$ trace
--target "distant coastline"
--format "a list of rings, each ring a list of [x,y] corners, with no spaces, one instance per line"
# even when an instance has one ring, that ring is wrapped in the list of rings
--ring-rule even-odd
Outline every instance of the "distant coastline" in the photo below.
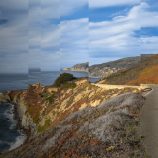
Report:
[[[87,70],[78,70],[70,68],[65,68],[61,71],[63,72],[67,72],[69,73],[73,72],[71,73],[76,72],[87,73],[89,75],[86,77],[97,79],[101,79],[101,77],[99,76],[94,76]]]
[[[67,71],[78,72],[82,72],[89,73],[89,71],[87,70],[82,70],[70,68],[65,68],[61,71]]]

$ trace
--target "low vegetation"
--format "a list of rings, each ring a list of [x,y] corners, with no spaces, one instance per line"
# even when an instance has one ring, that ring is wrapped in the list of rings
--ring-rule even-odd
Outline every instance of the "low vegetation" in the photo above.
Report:
[[[55,85],[53,86],[60,87],[67,83],[76,79],[72,74],[66,73],[64,73],[60,75],[56,80],[54,84]]]
[[[41,97],[45,99],[44,100],[50,104],[52,104],[54,101],[55,97],[55,93],[49,93],[45,92],[41,94]]]
[[[158,65],[154,65],[143,69],[135,80],[133,80],[129,81],[129,84],[135,84],[137,85],[141,83],[148,84],[148,83],[153,84],[158,84],[158,72],[157,74],[158,70]]]
[[[38,132],[40,133],[44,132],[49,128],[51,124],[51,120],[50,119],[46,119],[44,125],[43,126],[41,125],[38,126]]]

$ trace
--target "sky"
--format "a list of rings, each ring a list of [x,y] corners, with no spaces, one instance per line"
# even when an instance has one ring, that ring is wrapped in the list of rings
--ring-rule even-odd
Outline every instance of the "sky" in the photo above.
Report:
[[[39,67],[43,70],[50,71],[59,70],[64,67],[69,67],[77,63],[90,62],[91,65],[114,60],[125,57],[134,56],[147,53],[158,53],[158,1],[154,0],[1,0],[0,3],[0,73],[15,72],[19,73],[22,72],[27,72],[28,68],[33,67]]]

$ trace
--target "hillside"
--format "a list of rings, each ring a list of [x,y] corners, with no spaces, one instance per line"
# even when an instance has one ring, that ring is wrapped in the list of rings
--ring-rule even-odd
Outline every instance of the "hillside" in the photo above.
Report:
[[[109,62],[101,64],[95,65],[90,66],[89,69],[90,75],[93,76],[102,77],[100,78],[111,76],[109,75],[114,74],[123,70],[126,70],[135,66],[140,62],[140,58],[139,56],[137,57],[130,57],[121,59],[114,61]]]
[[[136,66],[127,70],[116,73],[102,80],[101,83],[112,84],[127,84],[132,85],[149,84],[158,84],[158,55],[154,55],[150,56],[142,56],[141,60],[140,61],[138,65]]]
[[[39,84],[30,85],[27,90],[19,91],[12,91],[5,94],[5,98],[16,105],[17,110],[21,125],[27,133],[28,137],[27,141],[23,145],[16,149],[7,153],[0,155],[3,158],[36,158],[55,157],[59,158],[80,157],[86,158],[95,157],[101,158],[103,157],[120,158],[132,157],[144,158],[145,153],[141,136],[138,132],[140,111],[144,103],[144,99],[139,90],[134,88],[116,89],[107,90],[91,84],[87,79],[75,79],[57,87],[51,86],[44,87]]]
[[[23,91],[13,91],[8,93],[11,101],[12,102],[18,105],[17,108],[20,115],[23,127],[31,132],[31,134],[35,135],[44,131],[55,124],[56,124],[65,118],[70,114],[79,110],[83,109],[87,107],[94,107],[100,104],[104,101],[109,99],[113,96],[119,95],[128,92],[133,92],[131,91],[137,92],[137,89],[128,89],[128,88],[120,90],[106,90],[90,84],[87,79],[79,79],[81,80],[76,80],[70,83],[64,84],[64,86],[58,88],[51,86],[43,87],[39,84],[29,86],[27,90]]]
[[[100,64],[89,66],[89,63],[85,63],[77,64],[70,68],[66,68],[63,70],[74,71],[80,71],[89,72],[89,75],[94,77],[98,77],[102,78],[110,76],[110,75],[118,72],[124,70],[126,70],[135,66],[140,62],[140,57],[138,56],[136,57],[130,57],[121,59],[114,61],[108,62],[101,64]]]
[[[97,158],[109,157],[112,158],[125,158],[129,157],[134,158],[142,158],[147,157],[142,143],[142,138],[138,131],[139,127],[139,119],[140,111],[144,103],[144,99],[141,94],[135,93],[127,93],[119,96],[115,97],[110,100],[99,105],[94,107],[86,106],[88,107],[80,109],[75,112],[71,112],[67,117],[63,118],[60,122],[56,120],[53,124],[53,126],[43,133],[29,140],[23,145],[17,149],[1,156],[4,158],[47,158],[54,158],[52,157],[61,158]],[[91,105],[90,103],[87,105]]]

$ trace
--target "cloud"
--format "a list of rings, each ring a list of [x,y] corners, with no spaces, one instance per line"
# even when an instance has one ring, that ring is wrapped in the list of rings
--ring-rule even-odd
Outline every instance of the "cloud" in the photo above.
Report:
[[[155,12],[150,10],[150,6],[146,3],[142,3],[140,4],[135,6],[131,9],[127,15],[114,17],[111,21],[95,22],[97,23],[91,22],[90,25],[90,52],[95,55],[99,50],[102,54],[102,56],[107,56],[108,51],[109,53],[114,52],[113,56],[122,55],[126,56],[131,54],[132,53],[136,53],[134,54],[146,52],[151,53],[155,50],[155,52],[158,48],[158,46],[154,44],[149,45],[153,47],[152,52],[150,48],[145,46],[148,40],[152,43],[155,43],[154,40],[157,41],[157,37],[155,38],[148,37],[137,37],[135,33],[137,30],[141,30],[142,28],[151,27],[158,27],[158,12]]]
[[[10,54],[21,52],[21,53],[26,51],[28,48],[28,37],[27,30],[28,32],[27,23],[27,18],[24,19],[26,20],[23,20],[11,22],[6,23],[5,25],[1,25],[0,28],[0,54],[3,53],[12,53]]]
[[[107,7],[116,6],[127,5],[131,5],[138,4],[142,1],[140,0],[89,0],[89,7],[92,8],[98,8]]]
[[[68,63],[75,64],[77,60],[81,62],[84,62],[88,60],[89,42],[89,22],[88,18],[83,18],[81,19],[64,21],[60,23],[61,37],[60,43],[61,59],[61,64],[66,66]]]
[[[29,0],[1,0],[0,3],[0,9],[7,10],[24,10],[28,9],[29,5]]]
[[[76,0],[78,1],[70,0],[48,0],[40,1],[40,2],[36,0],[36,4],[34,1],[31,8],[29,8],[29,12],[31,12],[31,14],[30,18],[38,20],[36,19],[59,19],[64,16],[70,15],[71,14],[75,11],[85,6],[88,6],[88,1],[86,0]],[[32,2],[34,0],[30,1]]]

